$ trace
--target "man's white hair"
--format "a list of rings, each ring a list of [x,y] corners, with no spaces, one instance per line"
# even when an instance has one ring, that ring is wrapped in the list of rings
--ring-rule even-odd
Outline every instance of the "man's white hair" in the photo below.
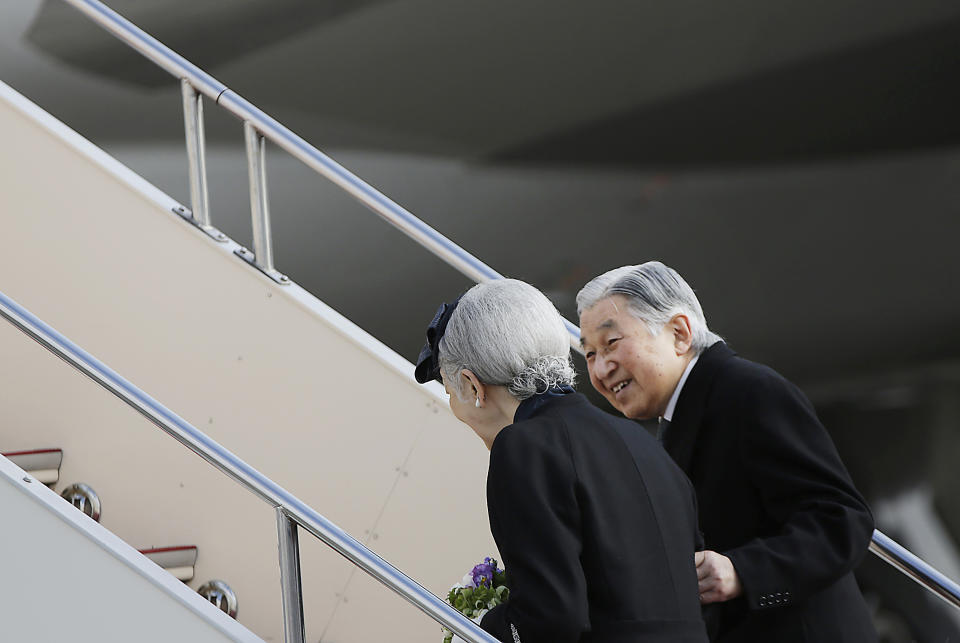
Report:
[[[577,295],[578,316],[602,300],[615,295],[621,295],[626,299],[630,313],[644,324],[652,335],[656,336],[670,319],[677,314],[683,313],[689,318],[693,337],[691,348],[697,355],[722,338],[709,330],[700,304],[693,290],[675,270],[656,260],[639,265],[625,266],[611,270],[595,278],[586,284]]]
[[[462,389],[460,372],[469,368],[483,384],[505,386],[514,398],[523,400],[556,386],[573,384],[575,372],[570,359],[569,334],[557,309],[539,290],[523,281],[505,279],[476,285],[461,298],[439,343],[438,361],[442,377],[449,387],[461,400],[470,401]]]

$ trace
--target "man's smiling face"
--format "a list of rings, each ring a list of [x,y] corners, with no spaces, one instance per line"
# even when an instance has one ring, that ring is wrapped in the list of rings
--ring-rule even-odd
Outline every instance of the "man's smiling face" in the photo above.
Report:
[[[685,316],[679,315],[668,321],[656,336],[651,335],[646,325],[631,314],[622,295],[613,295],[598,302],[590,308],[583,311],[580,317],[581,339],[585,354],[591,383],[617,410],[627,417],[635,419],[650,419],[662,415],[675,388],[689,360],[689,327]]]

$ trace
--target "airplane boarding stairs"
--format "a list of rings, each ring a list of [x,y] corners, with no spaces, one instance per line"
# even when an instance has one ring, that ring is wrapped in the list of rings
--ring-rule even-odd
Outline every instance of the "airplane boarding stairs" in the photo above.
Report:
[[[46,448],[14,452],[0,453],[5,458],[21,469],[35,481],[53,488],[59,480],[59,472],[63,459],[63,449]],[[175,545],[164,547],[154,547],[139,550],[140,553],[181,581],[189,581],[193,579],[198,550],[194,545]],[[102,507],[100,498],[94,489],[83,483],[75,483],[66,486],[60,495],[96,522],[100,521]],[[223,609],[230,614],[231,609]],[[224,601],[225,608],[229,601]]]
[[[10,88],[0,82],[0,122],[9,139],[0,149],[0,292],[4,292],[303,499],[439,595],[481,557],[496,553],[487,528],[483,491],[485,449],[451,415],[440,387],[416,385],[408,362],[293,283],[281,286],[238,258],[233,241],[215,242],[174,212],[179,205]],[[215,579],[224,580],[237,595],[239,622],[269,642],[283,640],[275,518],[272,511],[9,325],[0,325],[0,452],[18,452],[52,445],[64,451],[57,490],[80,480],[95,489],[104,502],[102,524],[136,548],[149,549],[185,542],[198,548],[192,588]],[[439,639],[439,626],[313,539],[300,539],[307,641],[422,641]]]
[[[449,412],[441,387],[415,384],[412,365],[277,271],[272,260],[263,149],[268,138],[473,280],[482,281],[501,277],[211,77],[94,0],[64,0],[181,80],[193,209],[165,195],[1,82],[0,120],[7,137],[0,154],[0,313],[42,345],[0,323],[0,451],[23,455],[41,445],[56,445],[63,456],[55,477],[44,464],[42,483],[0,458],[5,483],[0,492],[44,508],[19,512],[2,546],[24,552],[34,576],[0,584],[5,612],[0,629],[34,633],[33,640],[63,640],[36,611],[36,592],[18,591],[40,577],[74,597],[73,611],[129,623],[127,637],[136,639],[153,619],[174,627],[176,617],[118,618],[127,597],[138,596],[140,607],[169,599],[234,640],[297,641],[418,641],[439,639],[438,625],[403,603],[386,585],[434,618],[451,624],[470,641],[489,641],[485,635],[371,552],[369,546],[438,595],[478,558],[495,552],[486,525],[483,495],[485,452]],[[206,203],[202,95],[242,119],[248,156],[254,249],[242,248],[211,225]],[[195,596],[115,536],[153,556],[192,583],[224,578],[237,596],[241,628],[229,631],[212,605],[197,611]],[[960,587],[877,531],[870,549],[953,606],[960,607]],[[81,480],[110,502],[101,529],[42,485]],[[106,552],[134,571],[103,584],[93,551]],[[135,414],[43,349],[48,348],[141,413]],[[297,555],[297,527],[320,538],[370,575],[308,538]],[[42,537],[13,539],[44,521],[61,526]],[[93,513],[84,487],[66,490],[73,503]],[[192,458],[143,419],[158,425],[207,461]],[[70,630],[70,640],[105,640],[80,625]],[[164,544],[190,542],[186,566]],[[153,590],[138,594],[132,578],[150,578]],[[225,607],[224,586],[213,584],[209,596]],[[308,507],[320,507],[346,534]],[[177,409],[176,416],[142,391]],[[209,439],[228,445],[242,460]],[[299,501],[276,483],[297,491]],[[568,322],[574,344],[578,329]]]
[[[263,643],[261,639],[164,570],[149,561],[116,536],[71,507],[45,485],[7,459],[0,457],[0,502],[7,520],[0,532],[0,548],[4,560],[0,588],[0,640],[14,642],[93,641],[135,640],[139,643],[166,643],[170,641]]]

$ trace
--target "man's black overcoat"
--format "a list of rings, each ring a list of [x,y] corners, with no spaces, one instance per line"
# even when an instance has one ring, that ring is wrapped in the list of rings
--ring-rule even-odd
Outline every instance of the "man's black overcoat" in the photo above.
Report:
[[[482,619],[482,627],[502,641],[513,642],[509,624],[516,625],[522,643],[707,643],[699,603],[694,558],[698,537],[694,492],[685,476],[652,437],[633,422],[602,412],[577,393],[550,399],[526,419],[519,419],[499,432],[491,448],[487,485],[487,498],[491,530],[502,557],[511,590],[509,602],[492,610]]]
[[[874,525],[870,511],[853,484],[829,436],[801,391],[770,368],[740,358],[721,341],[702,353],[682,389],[670,425],[664,437],[664,447],[694,483],[699,506],[699,524],[705,538],[705,547],[730,557],[743,584],[744,596],[714,607],[706,616],[720,628],[713,639],[725,643],[814,643],[869,643],[877,640],[864,600],[851,573],[867,551]]]

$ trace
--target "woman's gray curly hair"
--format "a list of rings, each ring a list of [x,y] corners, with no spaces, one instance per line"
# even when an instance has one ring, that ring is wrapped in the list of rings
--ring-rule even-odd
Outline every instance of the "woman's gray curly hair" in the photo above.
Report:
[[[521,401],[552,387],[574,384],[575,373],[570,357],[569,336],[561,316],[553,305],[539,290],[523,281],[504,279],[477,285],[470,289],[460,300],[439,343],[439,367],[445,383],[461,400],[470,401],[462,389],[460,371],[469,368],[484,384],[505,386],[511,395]]]

